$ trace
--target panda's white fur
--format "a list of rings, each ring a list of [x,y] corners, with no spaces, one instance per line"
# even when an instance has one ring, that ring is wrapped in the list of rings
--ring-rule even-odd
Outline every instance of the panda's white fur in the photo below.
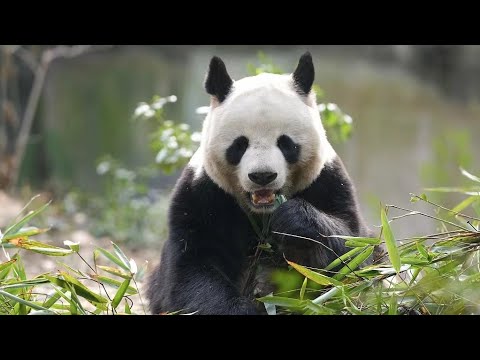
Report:
[[[229,96],[220,105],[216,98],[212,98],[209,112],[204,122],[200,147],[189,164],[196,169],[197,178],[204,171],[225,191],[233,195],[244,209],[258,212],[271,210],[271,208],[257,208],[252,206],[245,194],[266,188],[278,191],[287,196],[302,190],[309,186],[318,176],[322,168],[337,155],[328,141],[320,118],[313,91],[306,97],[300,97],[295,89],[292,75],[265,74],[249,77],[234,82]],[[301,147],[299,162],[289,165],[276,143],[280,135],[287,135]],[[228,163],[225,156],[226,150],[238,136],[245,136],[249,141],[249,145],[239,164],[235,166]],[[277,178],[266,186],[260,186],[249,179],[248,174],[254,172],[277,172]],[[296,169],[301,169],[301,176],[295,177]]]

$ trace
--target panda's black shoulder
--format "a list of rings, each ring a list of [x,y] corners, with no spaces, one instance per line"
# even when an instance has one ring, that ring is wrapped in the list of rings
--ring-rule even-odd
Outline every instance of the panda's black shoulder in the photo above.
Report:
[[[227,236],[231,238],[232,228],[241,233],[248,227],[248,219],[246,215],[232,196],[219,187],[204,171],[199,175],[195,175],[195,169],[187,166],[178,180],[174,189],[169,210],[169,225],[170,231],[178,235],[173,237],[182,237],[184,232],[196,232],[198,236],[196,238],[198,242],[205,244]]]
[[[181,175],[177,181],[173,191],[171,202],[171,208],[173,212],[169,216],[176,216],[176,211],[180,211],[187,210],[193,213],[208,215],[208,213],[213,211],[217,212],[221,209],[231,212],[235,212],[240,209],[232,196],[224,191],[203,171],[198,175],[195,174],[195,169],[188,165],[183,171]]]

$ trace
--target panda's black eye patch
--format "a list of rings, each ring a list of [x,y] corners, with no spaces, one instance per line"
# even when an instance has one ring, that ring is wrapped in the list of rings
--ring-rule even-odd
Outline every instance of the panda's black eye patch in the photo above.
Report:
[[[300,150],[300,145],[296,144],[289,136],[285,135],[281,135],[278,139],[277,141],[277,145],[283,154],[287,162],[291,164],[295,163],[299,160]]]
[[[249,143],[248,139],[244,136],[243,136],[236,138],[226,151],[226,158],[229,163],[233,165],[237,165],[240,163],[241,159],[246,151],[248,147]]]

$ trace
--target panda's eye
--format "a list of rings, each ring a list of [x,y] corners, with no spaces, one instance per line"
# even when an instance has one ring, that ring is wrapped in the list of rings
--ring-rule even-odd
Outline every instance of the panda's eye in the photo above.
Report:
[[[287,162],[291,164],[295,163],[299,160],[300,150],[300,145],[296,144],[289,136],[285,135],[281,135],[277,140],[277,145],[283,154]]]
[[[243,136],[236,138],[226,151],[226,158],[229,163],[233,165],[237,165],[240,163],[241,159],[243,156],[248,147],[249,143],[248,139],[244,136]]]

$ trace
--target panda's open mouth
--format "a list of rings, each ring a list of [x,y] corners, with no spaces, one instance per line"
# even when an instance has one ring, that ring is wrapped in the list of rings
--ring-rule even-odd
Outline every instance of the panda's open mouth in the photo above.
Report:
[[[251,203],[256,207],[258,207],[273,206],[275,201],[275,193],[273,190],[269,189],[261,189],[249,194]]]

